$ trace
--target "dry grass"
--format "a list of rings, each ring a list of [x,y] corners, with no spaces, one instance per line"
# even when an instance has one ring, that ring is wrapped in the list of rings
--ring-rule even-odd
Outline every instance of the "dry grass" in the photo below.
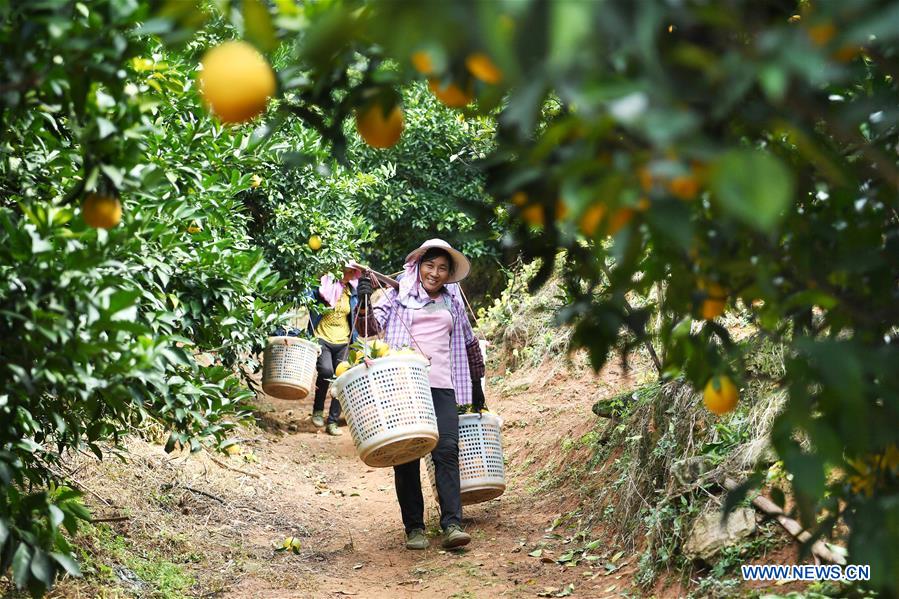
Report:
[[[274,543],[288,536],[309,537],[310,506],[298,505],[294,496],[290,503],[277,500],[283,489],[293,484],[285,471],[254,463],[253,445],[266,442],[251,429],[242,429],[249,438],[242,444],[244,454],[232,457],[182,453],[166,455],[159,445],[136,437],[128,440],[123,459],[98,462],[95,458],[79,454],[69,465],[77,471],[96,519],[114,519],[100,529],[89,529],[75,541],[85,549],[84,557],[91,566],[85,579],[68,581],[54,592],[55,597],[97,596],[117,588],[142,597],[178,597],[182,594],[157,587],[133,573],[136,564],[144,564],[147,570],[171,564],[195,584],[184,594],[200,596],[234,586],[246,575],[274,580],[293,579],[293,586],[303,586],[307,569],[298,557],[296,567],[287,568],[272,560]]]

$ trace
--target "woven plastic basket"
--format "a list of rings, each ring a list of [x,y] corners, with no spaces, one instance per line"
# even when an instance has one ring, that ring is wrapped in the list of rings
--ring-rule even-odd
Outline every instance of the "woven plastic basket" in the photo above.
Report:
[[[262,386],[264,393],[277,398],[288,400],[297,400],[305,398],[314,388],[316,376],[316,365],[321,349],[318,343],[301,338],[284,336],[282,337],[270,337],[264,352]]]
[[[358,454],[367,465],[374,467],[387,467],[419,459],[430,452],[437,444],[438,430],[429,383],[427,359],[414,355],[397,355],[373,360],[371,366],[360,365],[352,368],[336,379],[335,388]]]
[[[470,505],[491,500],[503,494],[506,488],[506,483],[501,436],[502,419],[492,413],[464,414],[459,416],[459,462],[461,489],[461,501],[463,505]],[[437,497],[436,481],[433,461],[429,455],[426,461],[428,474],[435,497]]]

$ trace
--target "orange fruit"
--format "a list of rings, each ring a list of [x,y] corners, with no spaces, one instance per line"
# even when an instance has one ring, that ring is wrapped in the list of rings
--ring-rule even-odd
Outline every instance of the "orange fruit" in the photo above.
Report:
[[[652,191],[654,183],[653,175],[649,168],[645,167],[638,168],[638,177],[640,185],[644,192],[648,192]]]
[[[483,53],[474,53],[467,57],[465,63],[468,70],[474,77],[488,84],[494,85],[498,83],[502,80],[502,73],[499,68],[495,65],[487,54]]]
[[[544,207],[541,203],[528,204],[528,197],[526,193],[522,192],[516,192],[511,199],[511,203],[519,207],[522,219],[526,221],[529,225],[536,227],[543,227],[545,223]],[[566,204],[559,198],[555,205],[554,219],[559,220],[564,219],[568,214],[568,209]]]
[[[727,297],[726,291],[719,283],[708,281],[700,281],[698,288],[706,293],[706,299],[703,300],[700,311],[703,319],[708,320],[712,320],[724,314]]]
[[[376,148],[388,148],[394,146],[399,140],[404,127],[404,119],[403,112],[399,105],[394,105],[385,117],[381,104],[373,103],[361,111],[356,111],[356,128],[363,140],[370,146]]]
[[[322,242],[321,238],[317,235],[312,235],[308,241],[308,245],[312,251],[316,251],[320,250],[322,246]]]
[[[335,377],[339,377],[348,370],[352,367],[348,361],[341,361],[335,369]]]
[[[713,376],[707,383],[704,389],[703,396],[703,400],[706,407],[709,411],[717,415],[721,415],[730,412],[736,407],[738,400],[738,391],[734,383],[727,375],[723,376]]]
[[[242,451],[241,447],[237,444],[232,444],[225,448],[226,453],[230,455],[239,455]]]
[[[589,206],[580,217],[579,224],[580,231],[587,237],[593,237],[600,225],[603,224],[602,231],[607,235],[614,235],[622,228],[631,221],[635,213],[635,209],[628,207],[619,208],[610,214],[606,220],[607,206],[602,203],[597,203]],[[642,203],[637,209],[643,209]]]
[[[432,78],[428,80],[428,84],[431,91],[440,102],[449,107],[456,108],[463,108],[473,101],[473,93],[472,86],[469,84],[465,90],[451,82],[444,85],[437,79]]]
[[[201,60],[202,70],[199,75],[199,84],[201,93],[205,102],[212,112],[224,123],[241,123],[249,120],[264,112],[268,99],[276,92],[276,81],[274,73],[265,58],[251,45],[242,41],[233,41],[223,43],[208,51]]]
[[[193,234],[199,233],[202,229],[202,227],[196,222],[192,222],[188,227],[187,229],[188,233]]]
[[[531,204],[521,211],[522,218],[529,224],[536,227],[541,227],[545,224],[544,211],[542,205],[538,204]]]
[[[593,237],[605,213],[606,209],[605,204],[600,203],[596,203],[589,206],[582,215],[579,221],[579,226],[581,233],[587,237]]]
[[[108,229],[115,227],[121,221],[122,213],[122,207],[120,201],[117,197],[96,193],[92,193],[87,195],[82,205],[82,216],[84,220],[90,227]]]
[[[849,45],[845,45],[841,47],[832,54],[832,57],[837,61],[843,63],[851,62],[862,54],[864,49],[860,46],[856,46],[851,44]]]
[[[825,46],[833,39],[837,32],[837,30],[834,24],[830,22],[826,22],[810,27],[808,30],[808,34],[814,44],[818,46]]]
[[[424,51],[416,51],[411,56],[411,62],[414,68],[420,73],[425,75],[429,75],[433,74],[434,70],[433,64],[430,55]]]
[[[635,212],[633,208],[620,208],[611,214],[607,227],[607,233],[610,235],[614,235],[622,228],[632,220]]]
[[[687,201],[695,199],[699,192],[699,183],[697,179],[691,175],[681,175],[673,178],[669,183],[668,187],[670,192],[679,199]]]
[[[251,187],[256,188],[260,187],[263,181],[262,177],[257,174],[253,174],[251,180]]]

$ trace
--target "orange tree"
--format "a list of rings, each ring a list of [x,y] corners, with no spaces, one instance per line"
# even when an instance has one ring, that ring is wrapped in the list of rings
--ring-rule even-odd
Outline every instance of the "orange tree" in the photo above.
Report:
[[[0,571],[20,587],[41,595],[59,572],[78,573],[67,537],[89,515],[68,482],[68,456],[77,449],[89,450],[99,457],[127,431],[153,419],[171,431],[165,449],[200,449],[202,439],[226,447],[228,431],[246,414],[245,401],[253,396],[235,374],[235,367],[253,368],[252,354],[279,317],[272,303],[284,286],[247,233],[248,217],[239,194],[252,186],[251,175],[243,171],[240,154],[251,142],[253,130],[225,130],[199,108],[190,90],[196,61],[164,60],[156,43],[134,33],[139,24],[154,26],[147,7],[136,3],[4,2],[0,4],[0,191],[0,443]],[[196,359],[199,352],[215,357],[214,361]]]
[[[56,457],[47,447],[112,436],[135,417],[149,413],[177,426],[173,444],[215,428],[239,393],[226,373],[213,385],[196,383],[215,376],[193,363],[189,342],[235,348],[261,334],[272,316],[266,301],[280,289],[248,239],[245,193],[259,189],[245,165],[297,119],[322,137],[278,158],[286,165],[348,160],[347,134],[358,110],[368,140],[387,147],[396,131],[371,132],[372,123],[396,128],[395,107],[407,82],[423,81],[438,100],[467,119],[494,116],[497,130],[479,165],[493,201],[470,203],[476,222],[488,237],[495,222],[510,223],[504,246],[543,261],[538,286],[563,248],[569,303],[560,315],[599,368],[616,346],[626,352],[650,336],[648,318],[659,312],[664,376],[689,379],[718,410],[731,405],[742,378],[742,350],[716,318],[726,309],[743,308],[761,332],[788,346],[786,374],[778,381],[790,397],[772,432],[772,442],[790,474],[798,513],[815,535],[828,534],[840,520],[850,527],[850,560],[871,565],[874,586],[899,591],[899,384],[895,338],[899,322],[896,131],[897,7],[877,0],[814,2],[727,0],[715,3],[528,1],[266,3],[256,0],[217,3],[278,69],[274,97],[258,128],[221,129],[198,111],[188,78],[158,72],[143,35],[160,35],[167,44],[185,44],[192,63],[227,35],[193,37],[209,15],[187,3],[138,4],[58,2],[1,3],[4,79],[0,82],[3,306],[4,351],[0,474],[16,481],[0,494],[0,569],[12,564],[15,581],[39,593],[59,569],[74,570],[58,528],[79,516],[70,491],[28,492],[54,478],[42,463]],[[227,120],[260,112],[259,98],[211,98],[205,100]],[[124,223],[108,230],[84,227],[116,221],[116,203],[93,200],[103,211],[74,209],[88,192],[121,198]],[[626,294],[646,294],[653,284],[665,289],[656,305],[631,310]],[[208,146],[191,170],[168,168]],[[317,214],[295,211],[312,235]],[[208,238],[185,241],[178,224]],[[207,216],[204,228],[189,221],[200,207]]]
[[[165,450],[229,445],[228,432],[242,416],[252,395],[234,373],[259,367],[254,357],[277,322],[282,305],[301,302],[304,290],[321,274],[374,246],[371,221],[408,233],[407,217],[418,210],[379,215],[378,193],[409,193],[405,183],[394,185],[391,155],[368,155],[356,137],[349,151],[368,160],[361,174],[337,164],[318,132],[291,116],[289,92],[277,100],[269,121],[225,127],[202,107],[196,88],[202,84],[210,104],[232,122],[264,109],[276,83],[289,90],[292,46],[275,47],[267,57],[280,68],[280,82],[249,44],[231,45],[223,68],[212,59],[197,82],[196,70],[208,50],[235,36],[234,25],[220,14],[194,13],[190,4],[172,3],[155,14],[148,3],[57,1],[0,5],[0,283],[0,398],[0,575],[11,569],[14,584],[39,596],[60,572],[79,573],[67,538],[88,515],[68,477],[68,455],[83,448],[101,457],[129,431],[152,419],[171,431]],[[434,192],[424,206],[433,220],[448,220],[466,230],[475,226],[448,198]],[[232,98],[211,80],[223,74],[256,77],[248,95]],[[459,194],[483,196],[483,184],[455,172]],[[471,155],[462,151],[465,136],[457,136],[442,152],[455,154],[471,173]],[[453,170],[432,168],[425,185],[450,185]],[[443,110],[441,118],[417,128],[423,138],[427,129],[456,122],[456,114]],[[385,261],[397,257],[401,242],[378,242]],[[414,160],[428,160],[423,142],[416,147]],[[425,123],[432,115],[424,109],[410,121]],[[424,219],[416,224],[416,236],[427,229]]]
[[[283,110],[319,130],[337,156],[346,156],[345,122],[356,112],[380,106],[382,123],[391,122],[402,83],[424,78],[437,99],[466,116],[495,115],[495,145],[481,163],[494,204],[486,209],[472,206],[480,223],[512,218],[507,245],[543,262],[536,286],[551,272],[558,250],[566,250],[564,270],[570,301],[559,317],[575,327],[575,345],[586,347],[598,368],[616,346],[626,352],[647,338],[649,314],[659,312],[664,377],[684,377],[706,393],[706,401],[720,411],[733,405],[742,374],[743,351],[717,319],[726,308],[741,308],[762,333],[788,346],[786,374],[778,382],[790,397],[772,432],[773,443],[791,477],[798,513],[817,539],[843,520],[850,526],[850,560],[871,565],[874,586],[899,590],[899,385],[895,337],[899,320],[899,233],[897,229],[896,88],[899,11],[894,3],[870,0],[849,3],[729,0],[722,2],[471,2],[364,2],[278,3],[271,12],[258,2],[242,3],[254,16],[245,34],[263,46],[276,39],[291,40],[295,52],[282,86]],[[628,293],[646,294],[654,284],[665,288],[657,304],[632,310],[625,301]]]

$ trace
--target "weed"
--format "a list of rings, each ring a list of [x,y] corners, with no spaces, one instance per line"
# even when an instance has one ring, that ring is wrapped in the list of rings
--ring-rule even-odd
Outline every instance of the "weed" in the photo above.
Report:
[[[160,599],[180,599],[186,596],[186,592],[195,584],[195,579],[179,565],[154,552],[136,548],[128,538],[118,534],[107,525],[85,526],[83,545],[90,547],[90,550],[83,550],[81,557],[86,576],[95,576],[99,581],[118,585],[124,582],[134,588],[140,595]],[[186,554],[179,559],[183,562],[197,562],[201,560],[201,556],[194,554]]]

